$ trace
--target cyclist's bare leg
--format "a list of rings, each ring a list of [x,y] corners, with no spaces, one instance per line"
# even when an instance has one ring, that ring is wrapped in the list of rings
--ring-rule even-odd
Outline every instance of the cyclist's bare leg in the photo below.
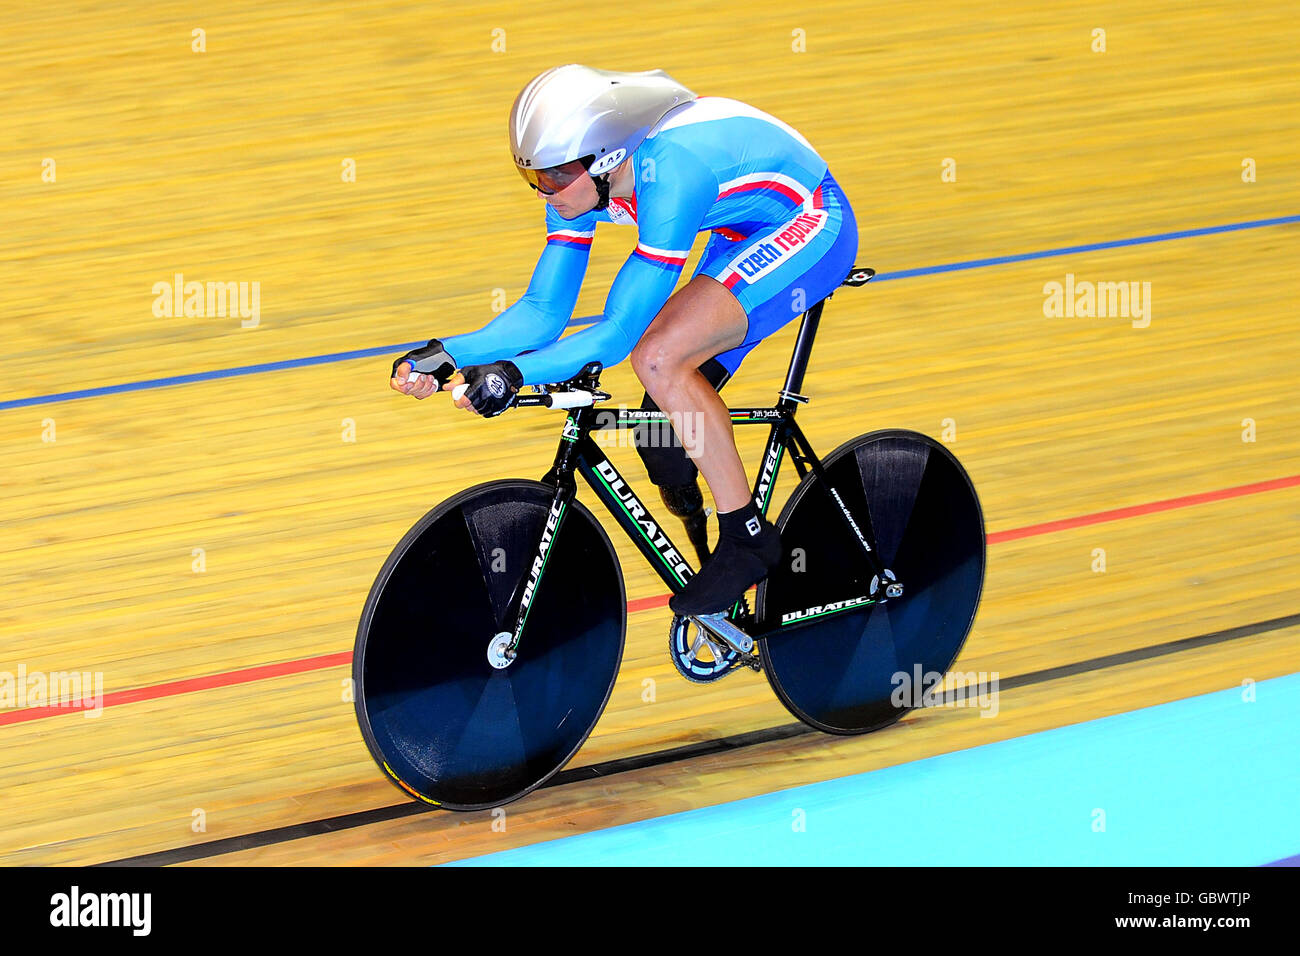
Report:
[[[668,413],[681,442],[707,482],[719,512],[729,512],[744,507],[751,498],[745,471],[736,447],[730,417],[724,400],[698,369],[710,357],[742,344],[748,328],[746,313],[732,293],[711,277],[699,275],[668,299],[631,354],[632,365],[644,387],[659,408]]]

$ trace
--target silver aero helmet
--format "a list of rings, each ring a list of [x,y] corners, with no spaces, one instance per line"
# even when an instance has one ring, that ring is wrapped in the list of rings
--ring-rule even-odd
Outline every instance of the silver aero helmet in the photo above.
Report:
[[[613,72],[571,64],[546,70],[528,83],[514,100],[509,119],[510,148],[516,167],[525,181],[546,194],[564,188],[585,173],[594,178],[600,198],[597,209],[604,209],[608,202],[608,173],[629,157],[644,140],[650,129],[672,109],[697,97],[661,70],[641,72]]]

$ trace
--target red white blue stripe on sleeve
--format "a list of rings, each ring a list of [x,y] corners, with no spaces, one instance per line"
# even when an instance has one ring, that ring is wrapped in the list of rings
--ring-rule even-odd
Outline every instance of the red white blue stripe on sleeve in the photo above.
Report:
[[[594,230],[587,231],[571,230],[554,230],[547,233],[547,243],[577,248],[590,248],[595,233]]]
[[[639,242],[633,254],[661,268],[672,270],[679,270],[683,268],[690,253],[690,249],[680,250],[669,250],[650,246]]]

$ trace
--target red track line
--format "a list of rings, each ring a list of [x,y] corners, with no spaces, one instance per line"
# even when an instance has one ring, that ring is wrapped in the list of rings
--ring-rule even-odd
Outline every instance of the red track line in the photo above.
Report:
[[[101,706],[106,707],[176,695],[350,664],[353,652],[347,651],[158,684],[103,695]],[[1300,475],[1287,477],[1085,515],[987,534],[987,542],[991,544],[1046,534],[1058,531],[1290,487],[1300,486]],[[56,715],[94,709],[84,703],[65,706],[47,706],[0,712],[0,726],[34,720]],[[669,596],[665,594],[627,601],[629,613],[666,606]]]
[[[244,683],[351,663],[352,651],[347,651],[191,678],[104,694],[101,707],[106,707]],[[61,714],[93,710],[94,706],[79,702],[61,706],[42,706],[0,713],[0,725],[13,724]]]
[[[1238,486],[1230,488],[1101,512],[988,534],[987,541],[991,544],[1089,525],[1111,521],[1199,504],[1300,485],[1300,475]]]
[[[640,599],[632,600],[627,602],[627,609],[629,613],[661,607],[667,606],[670,594],[663,594]]]

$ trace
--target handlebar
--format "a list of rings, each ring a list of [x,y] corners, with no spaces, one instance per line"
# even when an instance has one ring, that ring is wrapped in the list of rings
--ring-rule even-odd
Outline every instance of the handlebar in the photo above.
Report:
[[[516,400],[516,405],[533,405],[552,408],[565,409],[593,406],[597,400],[610,397],[601,393],[575,389],[536,395],[521,396]]]
[[[514,404],[518,407],[532,406],[562,409],[569,409],[594,405],[597,400],[607,400],[610,396],[602,392],[597,392],[580,389],[566,389],[542,394],[519,395]],[[452,388],[452,399],[458,401],[469,387],[465,382]]]

